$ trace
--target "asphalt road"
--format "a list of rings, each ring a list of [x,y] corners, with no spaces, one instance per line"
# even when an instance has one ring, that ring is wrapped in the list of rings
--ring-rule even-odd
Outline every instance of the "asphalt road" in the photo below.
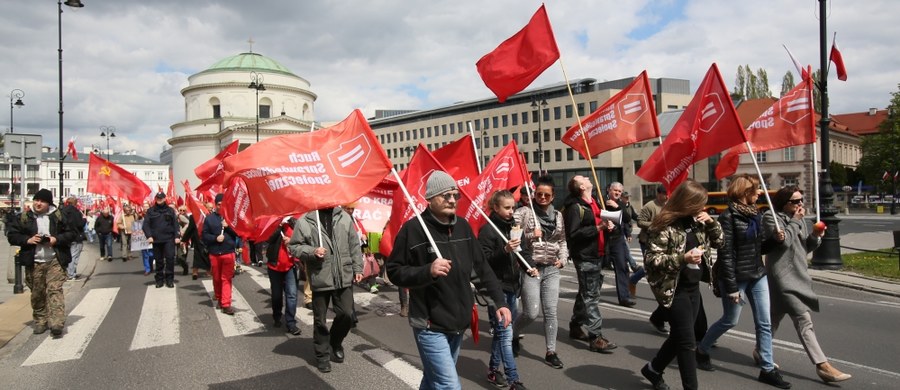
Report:
[[[0,376],[8,389],[78,389],[223,388],[398,389],[415,387],[420,377],[418,354],[406,319],[398,316],[397,289],[389,286],[376,295],[357,288],[355,296],[360,322],[345,342],[348,360],[326,375],[315,370],[311,338],[311,314],[300,308],[302,336],[292,336],[272,327],[265,274],[252,271],[235,277],[235,289],[246,303],[235,317],[220,316],[213,308],[204,281],[179,276],[176,289],[154,289],[138,262],[99,262],[93,276],[67,295],[68,327],[65,337],[53,344],[47,334],[36,336],[26,330],[0,351]],[[665,340],[651,328],[646,318],[656,306],[645,283],[638,287],[638,305],[631,309],[617,306],[611,275],[606,277],[603,310],[605,336],[620,346],[610,356],[589,352],[585,343],[568,339],[568,321],[577,284],[572,267],[563,269],[558,352],[566,368],[557,370],[545,365],[541,319],[526,330],[522,352],[517,361],[523,382],[531,388],[544,389],[610,388],[617,389],[650,388],[638,371]],[[823,311],[813,316],[821,345],[835,366],[855,376],[841,388],[893,389],[900,378],[900,363],[896,358],[900,340],[895,334],[900,318],[900,299],[816,283]],[[758,382],[750,353],[753,348],[752,313],[746,310],[738,327],[725,335],[711,353],[718,372],[699,372],[700,381],[705,388],[770,389]],[[794,389],[818,389],[822,387],[788,320],[776,334],[775,359]],[[465,389],[490,388],[485,379],[490,346],[486,314],[482,308],[479,344],[467,336],[457,365]],[[710,324],[722,314],[720,302],[707,291],[703,292]],[[681,387],[675,365],[666,370],[666,380],[675,388]],[[154,328],[152,319],[169,318]],[[858,229],[866,229],[866,221],[860,221]],[[848,219],[848,230],[855,224]]]

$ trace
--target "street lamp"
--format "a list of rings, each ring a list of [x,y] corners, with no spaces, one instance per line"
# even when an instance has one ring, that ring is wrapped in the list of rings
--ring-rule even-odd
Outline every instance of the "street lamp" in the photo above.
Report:
[[[542,111],[548,104],[546,100],[547,99],[532,97],[532,103],[531,105],[533,112],[537,113],[539,127],[538,130],[538,156],[539,172],[543,172],[542,163],[544,159],[543,156],[542,141],[543,137],[542,124]],[[537,99],[541,100],[539,105]]]
[[[258,144],[259,140],[259,92],[266,90],[264,83],[264,79],[263,75],[254,71],[250,71],[250,77],[251,81],[247,88],[254,89],[256,92],[256,141]]]
[[[58,75],[59,97],[59,107],[58,111],[59,119],[59,146],[58,150],[59,162],[59,187],[60,205],[64,198],[63,194],[64,182],[64,161],[65,156],[64,152],[63,123],[63,60],[62,37],[62,0],[58,0]],[[85,7],[80,0],[66,0],[64,4],[75,9]]]
[[[10,128],[9,132],[12,133],[14,132],[14,123],[13,119],[14,115],[14,107],[20,107],[25,106],[21,99],[26,94],[20,89],[13,89],[10,93]]]
[[[107,148],[106,159],[109,160],[111,152],[110,151],[110,138],[116,137],[115,132],[116,128],[113,126],[100,126],[101,132],[100,136],[106,138],[106,144]]]

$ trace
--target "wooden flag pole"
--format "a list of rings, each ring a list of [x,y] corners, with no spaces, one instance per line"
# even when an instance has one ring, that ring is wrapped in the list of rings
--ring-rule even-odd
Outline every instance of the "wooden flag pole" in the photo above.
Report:
[[[473,132],[471,121],[468,121],[467,124],[468,131],[473,140],[473,148],[476,156],[477,162],[476,160],[479,174],[481,173],[483,169],[482,162],[482,158],[478,151],[478,149],[475,145],[475,141],[474,130]]]
[[[601,186],[594,165],[587,138],[582,125],[580,116],[577,109],[577,104],[574,98],[574,96],[565,68],[563,64],[561,54],[559,59],[569,96],[573,105],[574,111],[585,148],[585,150],[595,184],[595,188],[597,192],[601,208],[606,209],[606,207],[601,190]]]
[[[774,208],[766,185],[751,145],[749,141],[744,141],[747,147],[756,170],[760,180],[760,184],[763,190],[770,210],[773,216],[776,231],[780,231],[782,230],[779,223],[775,208]],[[754,207],[756,205],[750,205]]]
[[[434,251],[437,258],[443,258],[441,253],[425,223],[420,213],[415,207],[415,201],[410,194],[408,190],[394,167],[392,167],[391,172],[394,177],[397,181],[409,204],[413,208],[415,217],[417,219]]]

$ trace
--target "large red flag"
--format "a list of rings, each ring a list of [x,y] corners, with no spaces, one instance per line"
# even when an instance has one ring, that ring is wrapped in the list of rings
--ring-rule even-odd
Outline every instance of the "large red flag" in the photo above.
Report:
[[[806,78],[803,82],[786,94],[758,117],[747,129],[747,138],[752,147],[754,152],[759,152],[784,148],[790,146],[814,143],[816,139],[813,105],[812,90],[813,86],[811,78]],[[737,169],[739,162],[740,154],[749,152],[746,144],[740,144],[731,148],[720,161],[716,169],[716,177],[720,179],[732,175]]]
[[[693,98],[660,146],[648,159],[636,174],[649,182],[660,182],[670,192],[686,179],[690,165],[738,144],[746,141],[746,136],[735,110],[728,91],[723,81],[717,65],[713,63]]]
[[[472,182],[479,174],[478,165],[474,142],[471,134],[467,134],[458,140],[444,146],[432,152],[432,155],[447,169],[447,173],[457,181],[457,185],[461,188],[466,186]]]
[[[391,176],[388,176],[374,188],[358,200],[354,216],[367,231],[374,232],[382,232],[385,228],[390,216],[393,202],[394,191],[397,190],[398,184]]]
[[[830,53],[830,59],[835,65],[835,71],[836,69],[838,79],[842,81],[847,81],[847,73],[842,55],[838,48],[835,37]]]
[[[522,160],[514,140],[494,156],[476,180],[468,186],[463,188],[467,194],[474,194],[472,199],[461,198],[458,203],[457,214],[466,219],[473,229],[477,233],[485,221],[478,208],[489,212],[487,205],[488,198],[496,191],[513,189],[522,185],[526,180],[525,174],[526,170],[521,166]]]
[[[254,232],[255,218],[266,216],[280,216],[300,214],[313,210],[331,207],[355,201],[374,187],[390,172],[391,162],[360,111],[356,110],[343,121],[331,127],[307,133],[285,135],[267,139],[251,146],[243,151],[224,160],[224,181],[227,185],[223,202],[224,216],[239,233],[244,232],[246,237]]]
[[[171,166],[169,168],[169,178],[166,193],[167,197],[170,201],[174,201],[178,198],[175,190],[175,186],[173,170]]]
[[[225,158],[229,157],[238,153],[239,142],[236,140],[223,149],[214,157],[194,169],[195,174],[202,182],[217,175],[221,175],[223,168],[222,162],[223,162]],[[221,184],[220,180],[217,184]]]
[[[403,224],[425,209],[428,203],[424,196],[427,180],[435,170],[445,171],[445,169],[429,151],[423,145],[419,144],[406,169],[400,172],[400,177],[415,202],[412,208],[403,191],[398,188],[394,190],[390,216],[380,241],[379,250],[385,257],[390,256],[393,246],[393,241]]]
[[[589,159],[604,152],[651,138],[659,137],[659,126],[657,120],[655,107],[647,73],[643,71],[631,84],[611,98],[599,108],[581,121],[581,127],[576,122],[565,134],[562,141],[580,153],[584,158]],[[582,128],[587,137],[589,152],[585,150],[585,143],[582,136]]]
[[[505,102],[508,97],[523,90],[535,80],[538,76],[558,59],[560,55],[546,11],[542,4],[525,27],[502,43],[491,52],[482,57],[476,64],[477,69],[486,86],[497,96],[500,103]]]
[[[115,164],[108,161],[91,153],[89,159],[89,171],[87,183],[87,191],[92,193],[118,197],[127,199],[131,202],[140,204],[151,192],[150,187],[133,174]]]
[[[193,219],[197,227],[198,231],[202,231],[203,222],[209,211],[202,203],[198,201],[190,187],[189,182],[186,178],[183,182],[185,193],[185,202],[186,206],[190,211]]]

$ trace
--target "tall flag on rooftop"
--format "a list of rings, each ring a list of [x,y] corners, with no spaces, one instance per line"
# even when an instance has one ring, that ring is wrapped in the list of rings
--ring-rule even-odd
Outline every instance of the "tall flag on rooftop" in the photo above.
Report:
[[[580,126],[576,123],[570,127],[563,137],[562,141],[580,153],[586,160],[604,152],[651,138],[660,136],[654,103],[647,73],[644,71],[626,87],[589,115],[582,119]],[[585,143],[582,131],[586,134],[588,150],[585,149]]]
[[[760,152],[779,149],[797,145],[814,143],[816,139],[816,132],[812,93],[813,87],[811,78],[806,78],[798,85],[773,104],[770,108],[764,111],[747,129],[746,134],[754,152]],[[734,174],[738,167],[740,155],[749,152],[746,144],[740,144],[731,148],[720,161],[716,169],[716,177],[720,179]]]
[[[647,160],[636,174],[649,182],[660,182],[670,192],[687,178],[689,169],[693,164],[738,144],[746,141],[746,136],[735,110],[728,90],[715,63],[713,62],[691,101],[662,143]]]
[[[542,5],[532,17],[528,24],[514,35],[503,42],[495,49],[481,58],[476,64],[477,70],[485,84],[497,96],[500,103],[505,102],[508,97],[525,89],[547,68],[559,59],[560,55],[544,5]]]
[[[840,51],[836,42],[836,32],[833,40],[833,44],[831,48],[830,55],[830,61],[834,63],[838,79],[842,81],[847,81],[847,73],[842,55]]]
[[[119,198],[123,198],[133,203],[139,204],[151,194],[151,190],[149,186],[130,172],[92,153],[89,158],[89,171],[87,183],[87,191],[91,193],[105,195]]]

